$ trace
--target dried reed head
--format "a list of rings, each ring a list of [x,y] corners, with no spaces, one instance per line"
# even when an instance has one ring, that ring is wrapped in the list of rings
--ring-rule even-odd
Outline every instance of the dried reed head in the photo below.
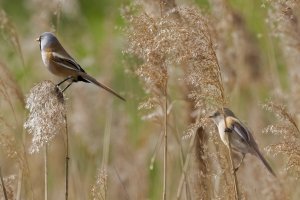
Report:
[[[222,107],[227,103],[224,91],[219,63],[216,56],[215,49],[211,32],[210,22],[206,16],[199,10],[195,8],[185,8],[179,11],[182,22],[182,27],[178,27],[180,46],[178,53],[175,54],[177,63],[180,63],[185,69],[186,74],[184,76],[187,83],[190,87],[190,96],[196,103],[196,107],[202,108],[203,112],[210,110],[212,106],[216,109],[215,107]]]
[[[97,174],[96,181],[94,184],[91,189],[91,196],[93,200],[106,199],[107,185],[107,174],[106,170],[102,169],[99,169]]]
[[[227,103],[223,86],[220,68],[218,62],[215,52],[215,48],[211,34],[211,24],[207,17],[198,8],[192,7],[177,7],[158,17],[148,15],[146,10],[140,10],[127,18],[129,22],[128,37],[128,48],[126,52],[140,60],[142,64],[137,68],[136,73],[143,82],[144,90],[151,95],[148,100],[140,105],[140,109],[148,109],[154,111],[148,115],[148,119],[154,119],[159,122],[163,122],[163,114],[169,114],[170,110],[164,110],[163,103],[165,92],[170,83],[174,83],[174,88],[186,88],[182,95],[193,110],[187,109],[188,115],[196,108],[199,111],[193,119],[187,121],[194,123],[188,132],[188,136],[193,135],[198,128],[208,124],[205,116],[222,107]],[[202,150],[196,158],[198,162],[194,172],[199,176],[193,176],[195,182],[199,183],[194,188],[208,188],[210,183],[210,179],[206,168],[207,150],[205,139],[201,138],[198,147]],[[198,194],[204,195],[208,195],[208,191],[199,189]],[[177,17],[172,17],[175,12]],[[179,79],[177,74],[179,72]]]
[[[285,106],[269,101],[263,107],[267,110],[275,114],[278,119],[278,123],[267,126],[264,131],[264,132],[269,134],[273,134],[280,137],[280,142],[275,144],[269,145],[267,148],[268,151],[273,153],[273,155],[283,154],[287,157],[287,161],[285,170],[296,174],[297,177],[300,178],[300,132],[298,127],[294,119],[294,116],[288,112]]]
[[[179,7],[172,10],[162,17],[150,17],[144,10],[138,14],[131,17],[125,17],[129,20],[130,26],[128,30],[128,48],[126,52],[131,55],[135,56],[143,62],[136,71],[137,75],[144,81],[145,91],[153,95],[148,100],[139,107],[142,108],[155,108],[152,110],[162,110],[154,106],[161,101],[158,97],[164,95],[168,79],[172,77],[172,68],[179,67],[185,72],[182,79],[190,87],[189,96],[196,102],[196,106],[200,108],[205,112],[206,108],[212,105],[220,107],[226,103],[220,70],[216,56],[212,39],[210,35],[210,27],[207,19],[198,8]],[[176,18],[169,18],[173,11],[180,15],[180,21]]]
[[[29,111],[29,115],[27,120],[24,125],[24,126],[33,137],[32,140],[32,144],[30,148],[30,153],[39,152],[40,148],[51,141],[52,138],[62,130],[65,126],[66,121],[65,120],[66,111],[65,110],[65,103],[64,99],[63,94],[51,81],[43,81],[32,88],[29,93],[26,100],[26,107]]]
[[[296,0],[291,0],[283,1],[279,0],[270,1],[270,6],[268,14],[268,21],[274,36],[279,39],[279,46],[283,54],[287,69],[289,77],[288,79],[291,91],[290,99],[289,100],[293,106],[295,112],[299,117],[300,113],[300,95],[294,95],[299,94],[300,90],[300,72],[299,68],[300,58],[300,40],[299,36],[300,32],[300,26],[299,22],[300,18],[300,3]]]

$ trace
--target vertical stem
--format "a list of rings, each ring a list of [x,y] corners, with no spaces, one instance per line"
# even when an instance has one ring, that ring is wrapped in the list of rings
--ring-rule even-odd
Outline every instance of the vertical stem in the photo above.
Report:
[[[57,4],[56,13],[56,25],[55,30],[56,28],[56,33],[59,33],[59,25],[61,14],[62,5],[63,1],[62,3],[63,0],[59,0]]]
[[[48,200],[48,146],[46,143],[45,147],[44,156],[44,199],[47,200]]]
[[[23,179],[23,172],[21,167],[19,167],[18,178],[17,191],[16,200],[21,200],[22,183]]]
[[[8,200],[7,194],[3,179],[1,169],[0,167],[0,175],[2,187],[5,199],[6,200]]]
[[[232,152],[231,147],[230,136],[231,138],[230,134],[227,133],[227,136],[229,148],[229,157],[230,159],[232,172],[234,177],[233,182],[234,180],[235,199],[238,200],[239,200],[239,195],[238,182],[235,169],[234,170],[234,165],[232,157]]]
[[[163,200],[166,200],[167,194],[166,196],[167,182],[167,149],[168,151],[167,146],[167,122],[168,110],[167,93],[167,81],[166,79],[165,92],[165,108],[164,125],[164,171],[163,169],[164,173],[163,188]]]
[[[29,185],[30,189],[31,197],[32,200],[35,199],[33,188],[32,179],[31,175],[28,161],[27,154],[25,150],[26,149],[25,146],[24,142],[22,142],[22,146],[24,150],[24,154],[22,155],[24,155],[25,163],[26,172],[29,180]]]
[[[181,176],[178,188],[177,190],[176,199],[179,200],[181,196],[183,185],[185,180],[185,176],[186,172],[187,172],[191,157],[191,152],[194,145],[196,136],[198,134],[194,133],[190,141],[187,154],[184,164],[184,165]]]
[[[66,128],[65,126],[66,134],[66,147],[65,168],[66,173],[65,176],[65,200],[68,200],[68,188],[69,184],[68,180],[69,174],[69,143],[68,130],[67,115],[65,112],[65,124]]]
[[[20,167],[19,175],[21,176],[18,181],[17,197],[16,200],[20,200],[21,199],[22,187],[22,183],[26,193],[27,190],[28,186],[31,194],[31,200],[34,200],[35,198],[34,192],[33,189],[33,183],[30,169],[28,161],[28,157],[25,143],[26,139],[26,136],[24,126],[23,127],[21,137],[21,147],[22,145],[21,158],[25,159],[23,160],[25,161],[20,160],[19,163],[19,169]],[[22,178],[26,176],[27,178],[28,179],[24,179]],[[24,180],[24,184],[23,181],[23,179]],[[25,183],[28,182],[28,184]]]
[[[232,157],[231,144],[231,140],[230,136],[231,137],[230,133],[226,132],[225,132],[227,135],[228,146],[229,152],[229,156],[231,164],[231,167],[232,173],[234,177],[234,185],[235,195],[235,199],[238,200],[239,198],[238,181],[236,176],[236,172],[234,168],[234,165]],[[225,130],[228,128],[226,118],[227,117],[224,110],[224,107],[222,107],[222,110],[224,118]]]
[[[162,18],[163,14],[163,9],[162,11],[163,5],[162,6],[163,2],[162,0],[160,2],[160,14]]]
[[[110,147],[111,130],[112,122],[112,112],[113,114],[112,105],[111,107],[112,102],[110,102],[110,104],[107,108],[107,112],[108,118],[106,122],[104,134],[103,150],[102,149],[103,154],[102,159],[101,170],[105,171],[105,173],[107,173],[107,169],[109,157]],[[107,198],[107,189],[106,191],[107,185],[107,179],[105,179],[105,181],[103,183],[103,188],[100,187],[100,193],[101,199],[106,200]]]

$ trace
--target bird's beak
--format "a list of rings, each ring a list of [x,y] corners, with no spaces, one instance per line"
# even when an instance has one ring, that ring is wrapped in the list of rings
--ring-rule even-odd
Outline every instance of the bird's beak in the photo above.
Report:
[[[207,117],[209,118],[213,118],[213,115],[209,116]]]
[[[39,37],[35,39],[36,41],[40,42],[40,37]]]

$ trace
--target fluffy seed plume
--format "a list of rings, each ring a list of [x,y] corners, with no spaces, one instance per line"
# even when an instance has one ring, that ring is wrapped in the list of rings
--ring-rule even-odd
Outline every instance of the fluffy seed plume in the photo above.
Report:
[[[126,53],[133,55],[142,60],[143,62],[136,71],[137,75],[144,81],[145,91],[152,94],[153,98],[149,98],[146,102],[142,103],[139,108],[158,110],[156,106],[159,101],[156,97],[161,95],[166,87],[167,79],[172,78],[172,70],[174,71],[176,67],[180,66],[183,70],[185,74],[183,79],[189,87],[190,92],[189,97],[196,102],[196,107],[208,107],[212,102],[220,107],[226,104],[224,89],[222,83],[220,71],[214,48],[213,42],[210,36],[210,29],[208,21],[198,8],[178,7],[175,12],[180,15],[180,20],[174,19],[170,19],[169,16],[172,12],[163,17],[157,18],[152,17],[143,12],[136,17],[131,18],[127,17],[129,19],[130,27],[128,30],[128,46]]]
[[[29,111],[29,115],[27,120],[24,125],[24,126],[33,137],[32,140],[32,144],[30,148],[30,153],[39,152],[40,148],[45,144],[51,141],[55,135],[59,133],[65,125],[65,105],[63,95],[55,85],[50,81],[43,81],[32,88],[29,93],[26,100],[26,107]]]
[[[264,131],[266,133],[275,135],[281,138],[279,143],[269,145],[266,149],[274,155],[282,154],[286,155],[287,161],[285,170],[295,174],[298,179],[300,176],[300,143],[299,136],[300,132],[296,122],[294,119],[294,115],[289,112],[286,107],[280,104],[269,101],[263,107],[268,111],[274,113],[279,122],[277,122],[266,127]]]

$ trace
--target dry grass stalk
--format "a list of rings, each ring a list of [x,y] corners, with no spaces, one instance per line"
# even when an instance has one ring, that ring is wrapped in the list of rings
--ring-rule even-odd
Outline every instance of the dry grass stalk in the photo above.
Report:
[[[21,59],[21,62],[23,66],[25,66],[23,56],[19,39],[16,29],[13,24],[9,19],[6,13],[3,9],[0,9],[0,28],[4,34],[4,35],[10,42],[15,49]]]
[[[167,91],[167,87],[166,85],[165,92],[165,101],[164,118],[164,172],[163,189],[163,199],[166,200],[167,198],[167,170],[168,164],[167,160],[168,148],[168,111],[167,113],[168,107]]]
[[[37,32],[42,32],[46,30],[50,30],[59,33],[60,22],[61,20],[61,15],[65,14],[67,16],[72,18],[77,17],[81,17],[79,16],[80,12],[80,5],[76,1],[71,2],[73,3],[62,0],[45,1],[41,0],[28,0],[27,2],[28,8],[31,14],[29,23],[32,25],[32,32],[36,33]],[[35,25],[38,24],[38,26]]]
[[[233,173],[234,183],[234,185],[233,183],[235,193],[234,198],[237,200],[241,199],[240,198],[240,194],[238,185],[238,181],[235,168],[234,167],[234,163],[232,155],[232,150],[230,140],[231,134],[229,133],[227,133],[227,137],[229,148],[228,148],[230,163],[231,161],[231,172]],[[226,120],[225,122],[225,126],[227,126],[226,124]]]
[[[7,194],[5,186],[3,179],[2,172],[1,171],[1,167],[0,169],[0,175],[1,183],[3,191],[3,192],[5,199],[6,200],[8,200]]]
[[[66,135],[65,142],[66,142],[65,147],[66,147],[65,154],[65,199],[68,200],[69,194],[69,159],[70,161],[69,152],[69,134],[68,127],[67,114],[65,111],[63,118],[64,116],[65,126],[65,137]]]
[[[1,186],[3,189],[2,191],[1,189],[0,196],[1,196],[6,200],[13,200],[17,197],[15,196],[16,192],[16,176],[13,175],[3,178],[1,173]]]
[[[48,200],[48,145],[46,144],[44,148],[44,200]]]
[[[130,25],[128,36],[129,46],[126,52],[135,56],[144,62],[136,71],[138,76],[144,81],[145,91],[151,95],[149,99],[138,108],[143,109],[154,110],[154,114],[150,115],[160,122],[164,121],[163,117],[164,109],[163,98],[167,80],[172,78],[172,70],[168,73],[167,67],[171,69],[178,66],[181,66],[184,72],[183,79],[188,89],[188,96],[194,103],[193,107],[199,109],[196,124],[193,125],[193,135],[196,129],[205,125],[200,123],[208,114],[223,106],[227,103],[221,76],[221,72],[216,55],[213,42],[211,36],[209,23],[206,17],[196,8],[179,7],[160,17],[151,17],[142,10],[138,15],[127,17],[129,21]],[[179,14],[180,20],[168,17],[175,12]],[[202,145],[206,142],[202,140]],[[178,191],[182,191],[180,187]]]
[[[107,198],[107,178],[108,180],[107,169],[109,156],[110,150],[109,152],[111,132],[112,115],[112,111],[111,106],[106,107],[108,108],[109,116],[106,122],[106,124],[104,136],[103,154],[102,161],[102,166],[98,171],[96,179],[96,181],[92,187],[91,190],[91,196],[93,200],[106,200]]]
[[[109,164],[107,169],[108,177],[107,199],[122,199],[126,200],[135,199],[148,199],[151,192],[151,187],[150,182],[151,178],[149,175],[149,169],[148,162],[144,162],[148,159],[152,152],[152,142],[143,138],[138,145],[139,146],[134,147],[133,142],[130,137],[130,132],[126,130],[128,130],[128,125],[127,121],[120,121],[119,118],[112,118],[111,127],[111,144],[114,144],[111,146],[110,157],[111,163]],[[154,184],[163,185],[158,182]],[[115,115],[115,112],[112,114]]]
[[[208,173],[209,175],[208,168],[208,160],[206,159],[200,158],[206,153],[202,152],[206,149],[201,146],[203,141],[205,141],[206,133],[205,135],[204,130],[201,126],[201,128],[199,128],[195,134],[194,146],[193,151],[191,155],[192,160],[191,163],[190,170],[189,174],[191,182],[190,181],[191,189],[191,199],[209,199],[211,196],[211,192],[210,194],[211,189],[211,185],[203,183],[203,181],[209,181],[208,178]],[[205,165],[206,166],[201,166],[201,165]],[[201,190],[198,188],[202,188]],[[203,171],[206,170],[208,171]]]
[[[20,119],[24,116],[18,113],[23,113],[25,103],[24,102],[24,96],[18,83],[16,82],[6,66],[1,62],[0,65],[0,83],[1,109],[3,116],[0,116],[0,145],[6,157],[17,161],[19,169],[19,174],[18,179],[21,180],[23,175],[27,176],[29,173],[23,140],[23,136],[22,132],[24,127],[20,127],[21,123]],[[20,180],[18,183],[18,191],[16,197],[18,199],[20,199],[21,192],[22,188],[22,184]],[[3,114],[8,113],[7,116]]]
[[[19,147],[15,137],[14,138],[14,134],[16,131],[11,125],[7,124],[7,123],[4,118],[0,117],[0,146],[2,151],[7,158],[12,159],[17,161],[19,169],[19,171],[21,171],[26,175],[28,175],[28,169],[26,165],[26,158]],[[8,193],[10,194],[8,196],[16,195],[14,195],[14,191],[12,191],[10,186]],[[18,184],[18,190],[21,190],[23,184],[19,183]],[[21,179],[23,175],[24,174],[20,173],[18,178]],[[20,197],[20,193],[17,193],[16,197]],[[12,198],[8,197],[10,199],[14,199]]]
[[[9,71],[5,64],[0,62],[0,93],[4,100],[4,102],[7,102],[10,110],[14,115],[15,121],[18,125],[18,122],[16,114],[16,102],[20,103],[22,107],[25,105],[24,100],[24,96],[19,85],[18,84],[14,79],[12,75]],[[14,100],[16,99],[17,101]]]
[[[139,28],[139,30],[133,32],[134,37],[129,37],[129,44],[130,46],[127,51],[131,54],[140,57],[144,60],[144,64],[140,66],[136,72],[139,77],[144,81],[145,89],[152,97],[149,98],[147,102],[142,104],[140,108],[154,108],[158,110],[162,111],[163,115],[160,116],[161,120],[161,124],[164,134],[164,161],[163,174],[164,172],[163,181],[163,199],[165,200],[167,197],[167,155],[168,139],[167,135],[168,119],[168,75],[168,65],[167,61],[166,54],[160,46],[164,47],[164,35],[160,35],[161,31],[158,26],[160,22],[165,23],[167,22],[166,19],[162,20],[158,19],[158,24],[154,21],[152,21],[148,15],[144,13],[145,18],[141,21],[137,20],[132,22],[131,26],[135,28],[133,29]],[[149,37],[150,40],[144,41],[142,46],[138,45],[138,47],[136,42],[140,42],[141,37]],[[149,27],[156,29],[153,33],[149,32],[150,31],[145,32]],[[146,44],[146,43],[150,44],[148,50],[144,49]],[[156,36],[158,40],[160,40],[158,46],[156,46]],[[147,22],[141,27],[137,27],[144,23],[142,21]],[[149,50],[149,54],[145,51]]]

